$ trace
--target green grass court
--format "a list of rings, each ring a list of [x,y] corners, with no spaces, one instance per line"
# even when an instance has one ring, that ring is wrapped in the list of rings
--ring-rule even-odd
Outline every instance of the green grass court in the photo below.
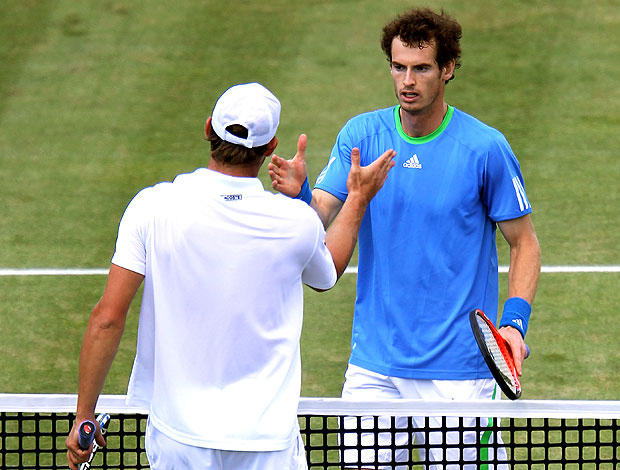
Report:
[[[114,246],[118,221],[127,203],[139,189],[207,164],[208,145],[202,137],[203,125],[216,99],[230,84],[261,81],[280,98],[283,106],[277,154],[292,157],[300,132],[309,135],[308,167],[311,180],[323,169],[339,128],[354,114],[394,104],[391,78],[378,41],[382,24],[413,4],[405,1],[250,0],[237,4],[219,0],[174,2],[134,1],[10,0],[3,2],[0,33],[0,268],[107,268]],[[463,65],[447,88],[447,101],[504,132],[521,163],[545,265],[620,265],[620,158],[620,89],[617,78],[620,74],[620,11],[617,0],[521,0],[510,2],[432,0],[424,3],[450,12],[463,24]],[[528,338],[533,354],[526,364],[523,386],[525,399],[620,399],[620,273],[546,273],[541,276]],[[0,276],[0,393],[76,393],[79,345],[90,312],[103,290],[105,276]],[[351,316],[355,294],[355,275],[347,274],[332,291],[321,294],[306,289],[306,317],[302,343],[304,371],[303,396],[339,396],[348,354]],[[122,346],[103,393],[124,394],[132,362],[139,304],[134,302]],[[500,265],[508,262],[505,243],[500,239]],[[262,170],[261,179],[269,186],[267,171]],[[499,276],[505,288],[506,273]]]

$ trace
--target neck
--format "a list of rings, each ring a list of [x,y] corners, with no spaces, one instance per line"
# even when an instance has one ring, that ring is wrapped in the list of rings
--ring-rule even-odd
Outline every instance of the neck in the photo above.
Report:
[[[440,126],[448,110],[448,105],[442,100],[437,103],[438,104],[419,112],[411,112],[405,111],[401,106],[400,113],[401,125],[404,132],[411,137],[423,137],[432,133]]]
[[[261,166],[265,158],[260,159],[260,161],[254,163],[242,165],[230,165],[216,161],[215,159],[211,158],[207,167],[209,169],[226,175],[238,177],[257,177]]]

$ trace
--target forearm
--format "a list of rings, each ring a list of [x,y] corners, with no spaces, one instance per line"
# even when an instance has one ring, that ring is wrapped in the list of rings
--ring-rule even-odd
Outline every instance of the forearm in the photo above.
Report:
[[[530,237],[511,247],[510,252],[510,266],[508,278],[508,297],[519,297],[524,299],[531,305],[533,302],[539,278],[541,263],[540,247],[535,236]]]
[[[80,357],[78,398],[76,415],[80,419],[90,419],[94,413],[96,403],[104,385],[106,377],[117,352],[124,329],[125,323],[124,318],[111,321],[106,318],[105,312],[101,312],[99,303],[93,311],[83,339]]]
[[[343,274],[350,261],[353,252],[357,243],[359,229],[364,215],[367,204],[360,195],[354,194],[350,194],[328,230],[326,236],[326,245],[332,255],[338,276],[339,277]]]
[[[326,191],[319,189],[314,189],[312,193],[312,200],[310,205],[317,213],[322,222],[325,229],[327,229],[338,215],[344,203],[342,201]]]
[[[339,278],[346,268],[349,262],[357,241],[358,234],[367,206],[384,184],[389,170],[394,166],[393,158],[396,154],[392,149],[388,150],[366,167],[360,167],[360,153],[358,148],[353,148],[351,155],[351,168],[348,175],[347,182],[348,195],[344,203],[334,196],[324,191],[315,190],[316,195],[313,200],[317,200],[318,214],[327,226],[332,218],[333,220],[326,234],[326,244],[332,255],[338,276]]]

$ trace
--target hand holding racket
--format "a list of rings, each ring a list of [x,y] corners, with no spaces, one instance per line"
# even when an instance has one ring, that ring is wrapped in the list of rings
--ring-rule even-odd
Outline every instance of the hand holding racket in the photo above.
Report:
[[[84,420],[81,424],[78,431],[78,443],[81,449],[85,450],[89,449],[94,439],[96,428],[96,424],[89,420]]]
[[[509,399],[514,400],[520,397],[522,391],[518,373],[510,346],[490,320],[484,314],[481,310],[477,309],[470,313],[470,323],[474,336],[482,354],[493,376],[504,393]],[[525,358],[530,354],[528,348]]]
[[[96,453],[100,446],[95,440],[96,425],[93,421],[86,420],[81,423],[78,430],[78,445],[83,450],[87,450],[92,446],[91,452],[87,461],[78,465],[78,470],[87,470],[91,468],[91,465]],[[106,433],[110,418],[108,414],[103,413],[98,416],[96,420],[99,425],[102,434]]]

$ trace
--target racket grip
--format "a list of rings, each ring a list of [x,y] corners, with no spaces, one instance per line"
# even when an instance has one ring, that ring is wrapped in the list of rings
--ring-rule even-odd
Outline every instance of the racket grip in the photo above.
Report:
[[[79,429],[79,434],[78,443],[81,449],[87,450],[91,445],[94,439],[96,429],[96,425],[92,421],[86,420],[81,423]]]
[[[526,344],[525,343],[526,350],[526,354],[524,359],[527,359],[529,357],[530,353],[530,349],[528,345]]]

